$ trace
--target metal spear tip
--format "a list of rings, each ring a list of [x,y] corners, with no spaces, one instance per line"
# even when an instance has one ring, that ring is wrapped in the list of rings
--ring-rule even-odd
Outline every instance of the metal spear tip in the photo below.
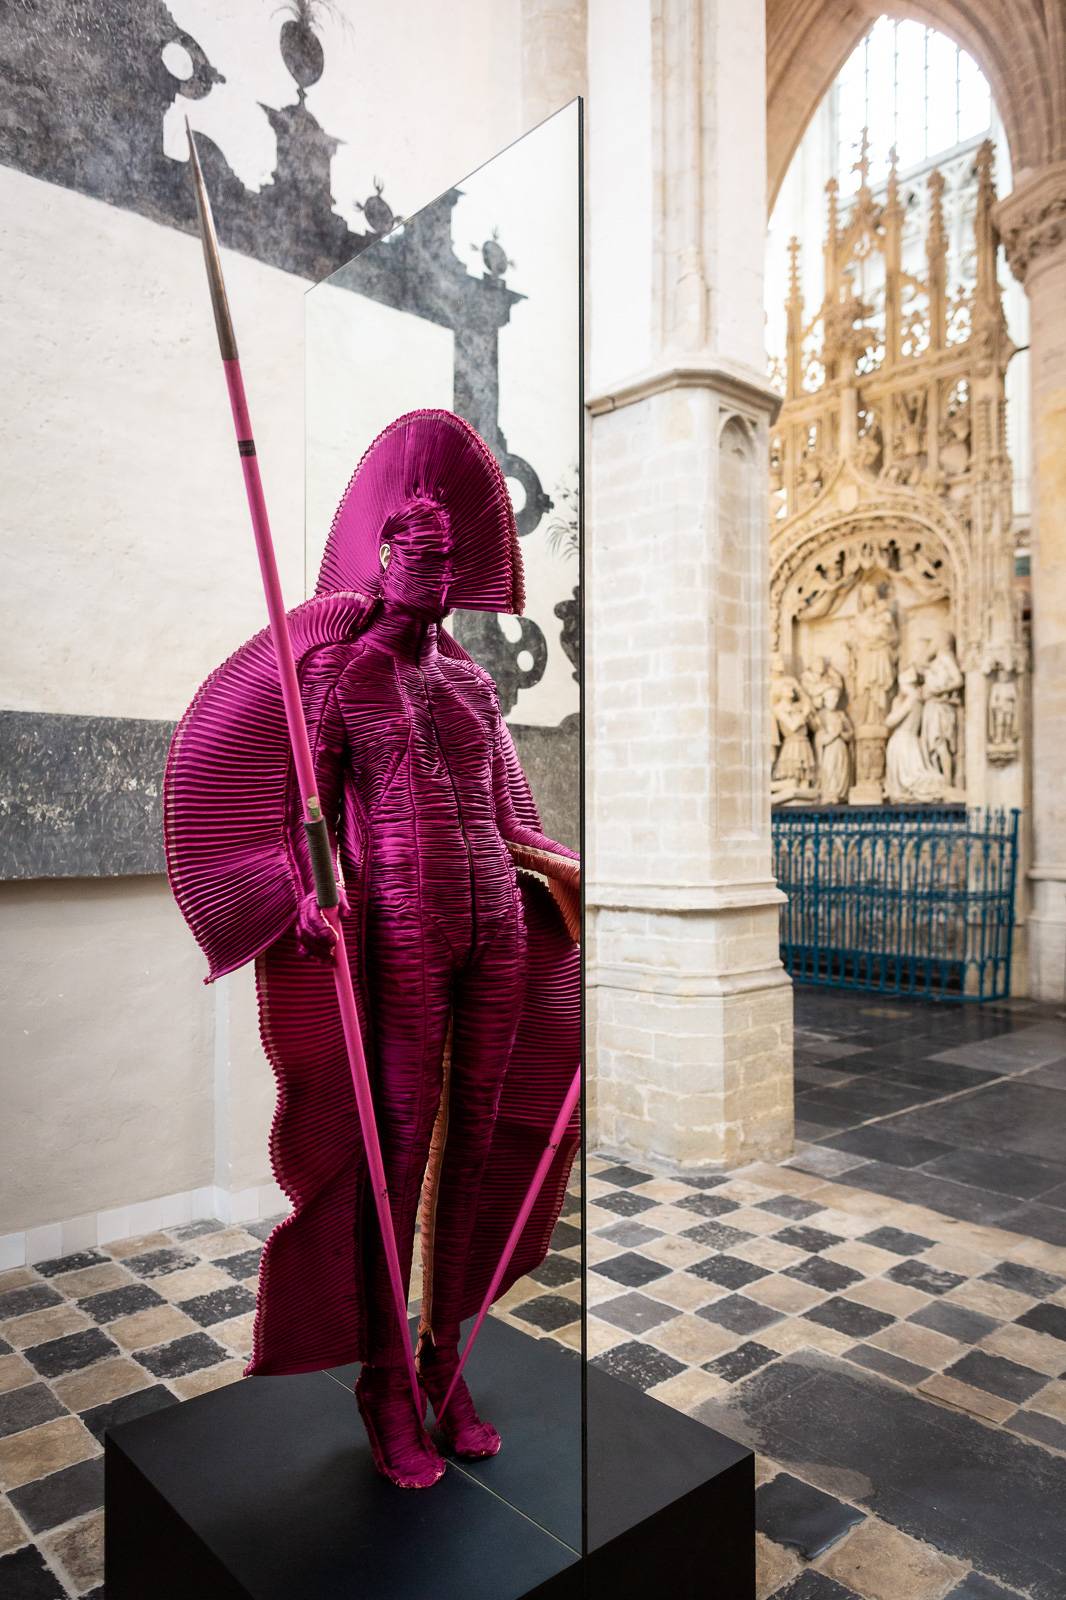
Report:
[[[225,288],[218,239],[207,189],[199,159],[195,137],[187,115],[185,121],[201,237],[220,352],[224,361],[236,360],[238,355],[236,340]]]

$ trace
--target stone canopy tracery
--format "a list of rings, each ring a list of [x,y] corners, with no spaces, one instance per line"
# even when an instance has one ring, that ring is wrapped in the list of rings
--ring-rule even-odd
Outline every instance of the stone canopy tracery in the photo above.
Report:
[[[874,198],[864,142],[856,201],[842,216],[835,181],[828,184],[824,298],[809,317],[800,291],[799,244],[792,240],[783,405],[771,443],[771,664],[772,794],[778,803],[1018,802],[1023,648],[1014,592],[1010,465],[1006,449],[1004,375],[1014,348],[1006,330],[998,283],[991,145],[977,151],[972,284],[949,288],[940,172],[928,178],[925,272],[906,271],[902,264],[903,210],[894,164],[883,199]]]

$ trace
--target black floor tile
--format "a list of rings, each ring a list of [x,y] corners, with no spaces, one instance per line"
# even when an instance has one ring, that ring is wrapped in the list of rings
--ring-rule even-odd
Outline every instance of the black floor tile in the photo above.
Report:
[[[1056,1419],[1037,1411],[1018,1411],[1006,1424],[1013,1430],[1066,1454],[1066,1424]]]
[[[949,1152],[950,1147],[942,1143],[914,1135],[896,1134],[883,1124],[869,1124],[847,1131],[825,1141],[830,1147],[866,1157],[867,1159],[906,1168],[917,1167]]]
[[[972,1148],[954,1150],[929,1162],[928,1170],[936,1175],[1025,1200],[1038,1198],[1066,1180],[1066,1170],[1063,1166],[1015,1154],[1006,1155],[990,1150]]]
[[[100,1327],[91,1327],[30,1348],[24,1351],[25,1358],[44,1376],[51,1378],[82,1368],[104,1357],[120,1354],[119,1348]]]
[[[740,1208],[737,1202],[711,1192],[700,1192],[678,1199],[675,1203],[677,1208],[692,1212],[696,1216],[708,1219],[718,1218]]]
[[[283,1215],[277,1215],[270,1218],[243,1224],[244,1231],[265,1242],[280,1222],[284,1219]]]
[[[168,1230],[174,1239],[184,1242],[222,1231],[227,1225],[220,1220],[213,1218],[200,1220]],[[253,1231],[264,1224],[243,1224],[246,1231]],[[281,1218],[270,1219],[269,1227],[271,1230]]]
[[[1048,1376],[1003,1357],[981,1350],[973,1350],[945,1369],[946,1375],[1019,1405],[1049,1383]]]
[[[886,1328],[896,1319],[889,1314],[853,1300],[835,1296],[803,1312],[804,1319],[832,1328],[857,1340],[867,1339]]]
[[[971,1572],[958,1587],[952,1589],[946,1600],[1017,1600],[1016,1596],[976,1572]]]
[[[136,1359],[155,1376],[162,1379],[175,1378],[216,1364],[230,1358],[230,1354],[206,1333],[196,1332],[162,1345],[138,1351]]]
[[[1032,1202],[1006,1213],[999,1224],[1012,1231],[1033,1237],[1060,1247],[1066,1247],[1066,1210],[1036,1202]]]
[[[81,1414],[81,1420],[102,1444],[104,1430],[178,1403],[175,1397],[161,1384],[143,1389],[89,1409]]]
[[[768,1269],[727,1254],[719,1254],[688,1266],[686,1271],[701,1279],[734,1289],[739,1289],[768,1274]]]
[[[532,1280],[546,1287],[560,1287],[581,1277],[581,1263],[570,1258],[550,1253],[542,1263],[528,1275]]]
[[[777,1241],[792,1248],[815,1254],[845,1242],[841,1236],[810,1225],[796,1224],[777,1231],[773,1236]]]
[[[846,1358],[869,1370],[891,1378],[912,1388],[931,1375],[931,1370],[897,1356],[874,1345],[859,1344],[844,1352]]]
[[[20,1550],[0,1558],[0,1594],[11,1600],[63,1600],[66,1592],[58,1580],[46,1565],[40,1552],[35,1546],[27,1545]]]
[[[782,1319],[782,1313],[740,1294],[731,1294],[699,1309],[697,1314],[706,1320],[720,1325],[736,1333],[754,1333]]]
[[[911,1536],[972,1564],[1009,1587],[1030,1592],[1034,1600],[1063,1600],[1062,1574],[1066,1571],[1066,1458],[958,1411],[936,1405],[857,1367],[814,1350],[784,1357],[731,1392],[696,1408],[698,1418],[731,1437],[740,1439],[831,1493],[845,1482],[858,1503]]]
[[[580,1226],[563,1221],[558,1221],[553,1231],[550,1243],[552,1249],[560,1251],[581,1244],[582,1240],[582,1234]]]
[[[216,1323],[242,1315],[255,1309],[256,1296],[242,1285],[236,1284],[179,1303],[179,1309],[202,1327],[208,1327]]]
[[[52,1287],[44,1283],[32,1283],[0,1294],[0,1321],[4,1321],[26,1314],[51,1307],[62,1303],[63,1296]]]
[[[33,1533],[38,1534],[101,1507],[104,1500],[104,1463],[101,1455],[9,1491],[9,1499]],[[0,1594],[7,1593],[0,1585]]]
[[[20,1388],[0,1394],[0,1438],[7,1437],[63,1415],[65,1410],[45,1383],[31,1382]]]
[[[41,1276],[49,1278],[108,1262],[111,1258],[101,1250],[93,1248],[40,1262],[35,1264],[35,1269]]]
[[[1050,1303],[1043,1303],[1031,1308],[1014,1320],[1023,1326],[1066,1342],[1066,1306]],[[1063,1353],[1064,1366],[1066,1366],[1066,1349]]]
[[[636,1252],[627,1252],[596,1264],[594,1268],[596,1272],[628,1287],[639,1288],[667,1274],[670,1269]]]
[[[909,1112],[893,1120],[893,1130],[938,1139],[958,1147],[989,1148],[1035,1158],[1052,1163],[1061,1162],[1066,1145],[1066,1101],[1060,1092],[1024,1081],[1002,1080],[917,1112]]]
[[[748,1341],[703,1364],[703,1370],[712,1373],[730,1383],[737,1383],[747,1378],[758,1369],[775,1360],[776,1352],[754,1341]]]
[[[680,1315],[678,1310],[638,1291],[629,1291],[611,1300],[597,1302],[596,1315],[605,1321],[633,1335],[641,1335]]]
[[[176,1247],[162,1247],[124,1259],[123,1266],[140,1277],[150,1279],[200,1264],[200,1257]]]
[[[117,1288],[100,1292],[78,1300],[77,1305],[99,1324],[107,1324],[121,1317],[155,1306],[165,1304],[164,1298],[146,1283],[131,1283]]]
[[[1055,1208],[1061,1210],[1066,1209],[1066,1181],[1053,1189],[1041,1195],[1040,1200],[1041,1205]]]
[[[795,1103],[796,1126],[805,1128],[814,1127],[821,1129],[821,1136],[825,1137],[866,1120],[863,1112],[853,1109],[843,1113],[839,1108],[829,1108],[819,1103],[810,1101],[807,1095],[797,1095]],[[805,1138],[813,1136],[805,1134]]]
[[[844,1085],[810,1092],[802,1097],[805,1111],[814,1105],[846,1113],[861,1113],[861,1117],[849,1117],[850,1121],[866,1120],[896,1113],[910,1112],[912,1108],[938,1097],[938,1090],[927,1087],[884,1081],[870,1076],[863,1079],[855,1079]]]
[[[744,1231],[720,1222],[707,1220],[684,1230],[682,1236],[709,1248],[727,1251],[751,1239],[752,1235]]]
[[[871,1161],[849,1173],[847,1180],[850,1185],[906,1202],[924,1206],[961,1220],[993,1225],[1006,1225],[1004,1220],[1017,1206],[1010,1197],[990,1194],[980,1189],[937,1177],[920,1169],[903,1169],[884,1163]]]
[[[813,1144],[823,1140],[839,1128],[839,1123],[834,1122],[829,1125],[813,1123],[809,1121],[804,1121],[800,1116],[797,1103],[796,1119],[794,1123],[794,1136],[796,1141]]]
[[[581,1315],[581,1308],[578,1303],[560,1295],[546,1294],[535,1298],[511,1309],[510,1314],[547,1332],[553,1332],[579,1319]]]
[[[1059,1276],[1018,1263],[1004,1261],[982,1276],[982,1280],[1040,1299],[1048,1298],[1064,1286],[1065,1280]]]
[[[931,1295],[943,1295],[965,1282],[963,1276],[915,1259],[905,1259],[887,1271],[883,1276],[895,1282]]]
[[[917,1256],[933,1246],[934,1241],[918,1234],[887,1226],[878,1228],[862,1236],[859,1242],[871,1245],[901,1256]]]
[[[814,1255],[785,1269],[784,1275],[794,1278],[825,1291],[838,1292],[860,1281],[863,1274],[840,1263]]]
[[[1027,1075],[1027,1082],[1038,1086],[1055,1090],[1066,1090],[1066,1057],[1041,1067]]]
[[[974,1344],[1001,1324],[996,1319],[953,1303],[940,1300],[935,1300],[910,1315],[906,1320],[942,1333],[963,1343]]]
[[[806,1560],[812,1560],[835,1544],[848,1530],[865,1519],[865,1513],[785,1473],[780,1473],[771,1481],[760,1486],[756,1494],[756,1528],[774,1543],[797,1549]]]
[[[656,1201],[631,1190],[622,1189],[610,1194],[599,1196],[590,1202],[590,1210],[594,1208],[611,1213],[620,1217],[630,1218],[638,1215],[642,1212],[654,1208]]]
[[[622,1219],[610,1225],[596,1228],[595,1232],[598,1237],[628,1249],[635,1249],[663,1235],[660,1230],[630,1219]]]
[[[609,1183],[621,1188],[628,1188],[638,1186],[651,1180],[651,1174],[625,1164],[619,1164],[598,1172],[595,1176],[600,1181]]]
[[[241,1280],[258,1273],[262,1252],[261,1248],[253,1248],[232,1256],[212,1261],[213,1266],[224,1271],[236,1280]]]
[[[684,1364],[649,1345],[635,1340],[620,1344],[592,1359],[591,1364],[641,1389],[645,1390],[686,1370]]]
[[[715,1188],[728,1181],[731,1175],[727,1173],[688,1173],[680,1171],[675,1174],[676,1181],[693,1188],[700,1190],[706,1190]]]
[[[841,1070],[841,1065],[831,1066],[807,1066],[802,1068],[796,1067],[794,1071],[794,1078],[797,1093],[810,1089],[835,1086],[850,1080],[855,1075],[846,1070]]]
[[[782,1194],[757,1203],[756,1209],[761,1209],[794,1221],[803,1221],[824,1207],[802,1199],[798,1195]]]
[[[937,1090],[940,1095],[947,1095],[978,1087],[993,1081],[999,1075],[994,1072],[930,1059],[886,1069],[881,1076],[887,1082],[913,1084]]]

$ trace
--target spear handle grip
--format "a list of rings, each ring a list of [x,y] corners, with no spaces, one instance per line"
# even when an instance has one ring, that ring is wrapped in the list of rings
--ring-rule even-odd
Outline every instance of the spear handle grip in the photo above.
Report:
[[[314,820],[304,820],[304,826],[308,845],[317,903],[321,909],[333,908],[339,904],[339,895],[331,853],[327,826],[324,818],[320,817]]]

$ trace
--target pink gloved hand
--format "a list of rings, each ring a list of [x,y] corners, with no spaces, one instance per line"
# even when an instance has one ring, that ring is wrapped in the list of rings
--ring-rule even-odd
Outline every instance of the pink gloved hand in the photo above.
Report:
[[[336,935],[334,929],[318,906],[315,894],[311,892],[303,897],[299,905],[295,930],[297,945],[300,954],[311,959],[322,961],[332,961]],[[338,909],[342,917],[350,913],[350,906],[341,888]]]

